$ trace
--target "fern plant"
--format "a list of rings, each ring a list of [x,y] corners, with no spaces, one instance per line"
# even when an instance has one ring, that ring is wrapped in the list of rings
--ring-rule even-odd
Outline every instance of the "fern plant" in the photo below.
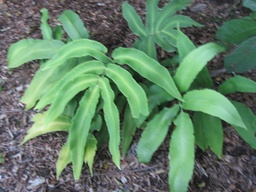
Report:
[[[134,43],[134,47],[138,49],[143,51],[152,58],[157,59],[156,45],[160,46],[164,50],[168,52],[173,52],[176,50],[177,32],[176,28],[178,23],[179,27],[202,26],[202,25],[187,16],[181,15],[177,15],[176,12],[183,9],[192,0],[172,0],[160,10],[158,7],[159,0],[146,0],[146,20],[144,25],[142,20],[135,10],[131,5],[126,2],[122,5],[123,16],[128,23],[128,25],[132,32],[139,37]]]

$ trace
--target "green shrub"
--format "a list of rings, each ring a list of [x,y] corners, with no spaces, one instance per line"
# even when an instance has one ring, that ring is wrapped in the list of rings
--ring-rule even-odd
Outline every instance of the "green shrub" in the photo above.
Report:
[[[171,191],[178,192],[186,191],[193,173],[194,165],[195,143],[203,150],[210,148],[220,159],[222,155],[223,133],[221,120],[225,121],[235,127],[238,133],[250,144],[255,147],[255,134],[255,123],[247,119],[256,119],[252,111],[241,103],[230,101],[220,93],[227,94],[235,92],[253,92],[255,88],[255,82],[238,76],[230,79],[218,87],[218,92],[212,89],[213,83],[206,65],[215,56],[226,49],[222,46],[212,42],[196,47],[180,29],[176,29],[176,46],[179,57],[178,67],[170,71],[143,52],[134,48],[118,48],[114,50],[110,57],[106,56],[107,48],[97,41],[89,40],[89,35],[78,15],[69,10],[63,12],[59,18],[63,28],[57,26],[53,31],[47,23],[48,15],[47,10],[43,9],[42,22],[41,27],[43,39],[29,39],[21,40],[10,47],[8,53],[9,68],[14,68],[32,60],[40,59],[40,67],[21,101],[26,104],[26,109],[33,108],[44,111],[33,118],[34,124],[29,130],[22,143],[42,134],[55,131],[64,131],[68,132],[67,140],[60,152],[56,167],[58,179],[63,169],[71,162],[73,166],[74,178],[79,179],[81,173],[83,162],[88,164],[91,172],[96,151],[104,142],[108,141],[110,153],[115,164],[120,168],[120,156],[119,147],[121,143],[123,155],[125,155],[132,141],[132,136],[139,127],[143,129],[137,150],[138,157],[141,162],[149,162],[155,152],[166,137],[169,130],[172,129],[169,148],[170,162],[169,182]],[[69,36],[65,41],[62,37],[63,29]],[[180,7],[180,1],[173,1],[172,6]],[[151,4],[148,0],[146,5],[155,7],[158,1]],[[144,78],[137,78],[134,72]],[[243,86],[245,82],[249,82],[247,87]],[[124,123],[120,129],[120,121]],[[157,21],[151,15],[151,20]],[[180,25],[176,21],[175,26]],[[129,4],[123,3],[130,8]]]

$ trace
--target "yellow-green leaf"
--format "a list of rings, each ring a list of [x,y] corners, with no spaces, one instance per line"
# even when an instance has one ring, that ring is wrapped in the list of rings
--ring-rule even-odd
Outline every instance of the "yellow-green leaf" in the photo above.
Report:
[[[194,136],[193,125],[191,120],[188,114],[181,111],[177,118],[175,119],[174,123],[176,127],[175,127],[171,137],[170,146],[170,164],[169,179],[169,183],[172,192],[186,192],[188,187],[189,182],[192,176],[194,167],[194,155],[195,151],[194,146]]]
[[[59,179],[59,177],[61,173],[68,164],[71,163],[71,154],[70,152],[69,139],[62,147],[59,153],[58,158],[56,165],[56,177],[58,181]]]
[[[42,13],[41,22],[41,26],[40,26],[43,38],[44,39],[46,39],[51,40],[52,38],[52,32],[51,28],[47,22],[48,18],[48,10],[44,8],[39,11]]]
[[[213,116],[218,117],[223,120],[233,125],[235,125],[246,129],[246,126],[243,121],[237,110],[229,100],[225,97],[219,93],[213,90],[208,89],[205,89],[201,90],[196,90],[188,92],[183,97],[184,101],[182,105],[183,108],[187,110],[198,111],[200,111]]]
[[[93,134],[89,134],[87,138],[86,146],[85,147],[84,162],[88,164],[90,171],[91,175],[93,175],[93,166],[94,158],[96,154],[97,148],[97,141],[94,135]]]

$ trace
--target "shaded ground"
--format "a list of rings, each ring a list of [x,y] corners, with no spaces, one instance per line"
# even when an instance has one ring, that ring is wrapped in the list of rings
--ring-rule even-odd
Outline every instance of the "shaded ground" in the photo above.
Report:
[[[0,152],[3,152],[5,162],[0,165],[0,192],[5,191],[23,192],[28,191],[117,191],[169,191],[167,180],[168,174],[168,145],[166,141],[160,148],[149,165],[138,163],[135,154],[136,142],[133,146],[127,157],[121,161],[122,171],[118,170],[113,164],[106,147],[100,150],[96,157],[94,167],[94,176],[91,176],[86,166],[83,171],[82,177],[78,182],[74,182],[72,175],[71,167],[66,168],[58,182],[55,177],[55,165],[58,153],[66,138],[66,134],[58,133],[44,135],[30,141],[22,146],[18,146],[31,124],[30,120],[35,112],[31,111],[25,112],[23,104],[19,101],[37,68],[37,63],[32,63],[11,71],[7,69],[6,53],[9,46],[13,43],[24,38],[40,38],[40,8],[47,8],[51,17],[50,23],[54,25],[59,22],[55,19],[64,9],[71,9],[77,12],[82,18],[92,38],[101,42],[110,49],[120,46],[131,46],[134,36],[128,28],[121,14],[121,0],[106,0],[102,1],[92,0],[83,1],[61,0],[46,1],[24,0],[19,2],[15,0],[0,0],[0,78],[2,82],[3,90],[0,94]],[[190,184],[189,191],[195,191],[256,192],[256,152],[241,140],[230,126],[226,126],[223,156],[223,160],[218,160],[216,156],[209,151],[204,153],[197,149],[194,176]],[[241,8],[240,1],[195,0],[183,13],[189,15],[206,26],[205,27],[186,30],[186,32],[196,44],[200,44],[214,40],[214,35],[217,27],[226,19],[242,16],[247,11]],[[236,99],[243,101],[255,111],[256,100],[254,95],[236,94]],[[130,2],[141,15],[145,14],[144,0],[131,0]],[[222,57],[218,56],[210,65],[213,70],[222,68]],[[225,73],[215,77],[216,84],[226,77]],[[246,75],[256,81],[255,69]]]

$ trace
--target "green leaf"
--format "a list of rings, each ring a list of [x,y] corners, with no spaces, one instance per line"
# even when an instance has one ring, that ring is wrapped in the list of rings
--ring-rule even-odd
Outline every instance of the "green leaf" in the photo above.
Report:
[[[88,32],[80,18],[76,13],[71,10],[66,10],[60,15],[59,20],[61,22],[63,27],[68,34],[71,38],[73,40],[85,38],[85,39],[89,38],[89,36]]]
[[[255,64],[256,56],[256,37],[252,37],[241,43],[231,54],[227,55],[224,59],[224,65],[228,72],[235,72],[240,73],[245,72],[254,68],[256,68],[256,62]]]
[[[156,43],[164,50],[168,52],[173,52],[175,51],[175,47],[167,41],[164,35],[160,33],[158,33],[153,36]]]
[[[153,59],[149,57],[144,53],[138,50],[131,48],[118,48],[113,52],[112,56],[118,64],[126,64],[136,71],[142,76],[159,86],[161,87],[167,92],[174,97],[180,100],[182,99],[180,94],[176,86],[175,85],[173,80],[169,73],[169,71],[158,63],[158,62]]]
[[[211,77],[208,69],[206,68],[208,67],[204,67],[199,73],[196,78],[194,82],[193,81],[194,86],[196,86],[198,88],[212,88],[214,84],[214,83]],[[192,86],[193,88],[193,85]]]
[[[47,115],[45,119],[45,126],[57,117],[64,111],[65,107],[70,100],[76,95],[80,92],[86,89],[90,86],[95,85],[99,82],[99,77],[96,75],[88,74],[84,74],[86,75],[82,75],[69,82],[59,91],[54,100],[47,113]]]
[[[74,40],[67,44],[61,49],[59,51],[53,58],[48,61],[42,66],[42,70],[44,70],[62,65],[66,60],[73,58],[88,56],[91,56],[103,62],[108,63],[112,61],[104,54],[107,52],[107,48],[103,45],[102,44],[92,40],[86,39],[80,39],[78,40]]]
[[[170,125],[177,114],[179,110],[179,106],[175,105],[174,107],[170,108],[165,108],[156,115],[154,117],[152,120],[150,120],[142,134],[141,138],[138,144],[137,152],[138,156],[140,162],[148,163],[151,159],[156,150],[157,150],[164,140],[168,132]]]
[[[42,71],[40,67],[39,69],[34,76],[29,86],[21,100],[25,105],[26,103],[26,110],[27,110],[33,107],[39,99],[40,99],[44,96],[49,98],[48,92],[55,84],[58,80],[70,70],[73,68],[74,64],[71,60],[70,62],[72,63],[66,63],[66,65],[61,67],[57,67],[53,69],[49,69],[44,71]]]
[[[97,140],[93,134],[89,134],[87,138],[87,142],[85,148],[84,162],[88,164],[90,171],[91,175],[93,175],[93,166],[94,158],[96,154],[97,148]]]
[[[252,80],[245,77],[243,77],[238,75],[233,77],[232,77],[222,83],[218,88],[218,92],[222,93],[223,94],[228,94],[236,92],[247,92],[256,93],[256,82]]]
[[[69,140],[62,146],[62,148],[59,153],[58,158],[56,165],[56,177],[58,181],[59,179],[59,177],[61,173],[68,164],[71,163],[71,155],[70,151]]]
[[[34,122],[33,126],[29,129],[25,137],[21,143],[21,145],[28,141],[29,140],[38,136],[44,134],[52,132],[61,131],[68,131],[71,125],[71,119],[68,117],[63,116],[59,116],[53,121],[46,126],[44,124],[44,120],[46,116],[47,111],[46,113],[40,114],[40,113],[34,116],[32,120]]]
[[[135,120],[132,116],[131,111],[129,105],[126,105],[126,107],[124,113],[123,127],[122,132],[122,152],[123,156],[125,156],[132,142],[134,134],[135,134],[137,127]]]
[[[120,153],[119,149],[120,141],[120,132],[119,128],[120,128],[119,112],[114,102],[115,95],[111,87],[107,78],[103,78],[100,83],[101,95],[103,99],[104,102],[103,107],[105,121],[108,129],[109,135],[109,149],[112,156],[112,158],[114,162],[120,170]]]
[[[200,27],[204,26],[199,23],[190,18],[191,17],[180,15],[176,15],[172,17],[171,18],[169,22],[168,22],[164,25],[164,29],[168,29],[167,30],[172,28],[176,28],[177,26],[182,27],[189,27],[193,26]]]
[[[208,43],[206,44],[201,46],[192,51],[183,59],[178,68],[174,76],[174,79],[180,91],[183,92],[187,91],[198,74],[204,67],[207,63],[209,61],[216,55],[221,52],[225,50],[223,47],[215,43]]]
[[[63,30],[61,26],[57,26],[55,27],[54,27],[52,31],[53,35],[53,38],[57,40],[60,40],[61,42],[63,35]]]
[[[89,133],[90,128],[92,119],[94,115],[99,98],[99,87],[100,86],[96,85],[95,86],[91,86],[89,90],[88,90],[80,101],[80,105],[73,119],[72,120],[72,125],[69,132],[70,146],[71,154],[71,158],[73,166],[73,171],[75,180],[78,180],[81,174],[84,158],[85,147],[87,142],[87,138]]]
[[[252,11],[256,11],[256,0],[243,0],[243,6],[244,6],[252,10]]]
[[[194,136],[193,125],[189,115],[181,111],[177,118],[175,119],[174,123],[176,127],[175,127],[171,137],[170,146],[170,165],[169,180],[169,184],[171,188],[171,191],[176,192],[186,192],[188,187],[189,182],[192,176],[193,171],[194,167],[194,155],[195,151],[194,146]]]
[[[141,87],[133,78],[130,73],[125,70],[121,67],[113,64],[108,64],[106,71],[106,75],[116,84],[118,88],[127,99],[132,112],[133,117],[135,118],[140,116],[140,114],[147,115],[148,113],[147,97],[144,91]]]
[[[23,64],[33,60],[42,59],[49,59],[53,57],[64,45],[64,43],[60,41],[54,40],[39,40],[29,39],[25,39],[17,42],[13,44],[9,47],[7,56],[9,69],[10,68],[15,68],[20,66]]]
[[[199,112],[195,112],[197,113],[194,113],[193,120],[195,136],[196,143],[204,152],[208,147],[220,158],[222,157],[223,139],[223,130],[222,126],[221,121],[219,118],[203,113]]]
[[[41,22],[41,26],[40,26],[43,38],[43,39],[48,40],[52,40],[52,32],[51,28],[47,22],[48,18],[48,10],[44,8],[39,11],[42,13]]]
[[[174,15],[177,11],[181,10],[186,7],[186,5],[191,1],[189,0],[184,0],[182,1],[171,1],[164,7],[163,8],[158,15],[158,16],[155,21],[155,27],[156,31],[159,31],[165,27],[166,24],[170,22],[170,17]]]
[[[159,0],[147,0],[146,3],[146,26],[148,33],[152,34],[154,31],[154,27],[156,20],[157,16],[159,12],[158,6]]]
[[[104,72],[105,68],[104,64],[100,61],[97,61],[94,60],[90,61],[84,62],[78,65],[71,70],[66,72],[55,85],[50,88],[51,89],[47,91],[47,94],[44,94],[44,95],[37,104],[35,108],[36,109],[41,109],[45,107],[46,105],[51,104],[54,100],[56,96],[63,87],[68,83],[74,79],[78,77],[83,74],[89,74],[100,75]]]
[[[180,62],[181,61],[191,52],[196,49],[196,47],[190,39],[180,30],[178,30],[177,39],[177,47],[180,58]]]
[[[229,44],[238,44],[249,38],[256,35],[256,22],[253,18],[249,17],[243,17],[245,18],[231,20],[226,22],[218,29],[217,34],[216,34],[218,39]]]
[[[155,46],[154,37],[152,36],[145,36],[147,37],[142,37],[136,40],[134,44],[134,48],[136,48],[142,51],[150,57],[156,60],[157,60],[157,52]]]
[[[135,35],[140,36],[147,36],[147,32],[146,32],[144,24],[143,24],[141,19],[139,15],[138,15],[134,9],[129,3],[125,2],[122,5],[122,13],[124,18],[127,22],[129,27]]]
[[[215,91],[209,89],[205,89],[203,90],[196,90],[187,92],[183,97],[184,101],[182,105],[184,109],[189,110],[196,111],[200,111],[213,116],[218,117],[223,120],[233,125],[239,126],[246,129],[246,126],[240,116],[236,109],[228,99],[219,93]]]
[[[232,101],[233,104],[237,109],[243,120],[244,121],[247,128],[247,130],[238,126],[234,125],[233,125],[235,129],[243,140],[249,144],[253,149],[256,149],[256,117],[252,110],[243,104],[239,102]]]
[[[173,29],[170,29],[166,30],[161,30],[161,32],[159,32],[169,44],[175,47],[176,47],[177,41],[176,43],[177,39],[177,30]]]

